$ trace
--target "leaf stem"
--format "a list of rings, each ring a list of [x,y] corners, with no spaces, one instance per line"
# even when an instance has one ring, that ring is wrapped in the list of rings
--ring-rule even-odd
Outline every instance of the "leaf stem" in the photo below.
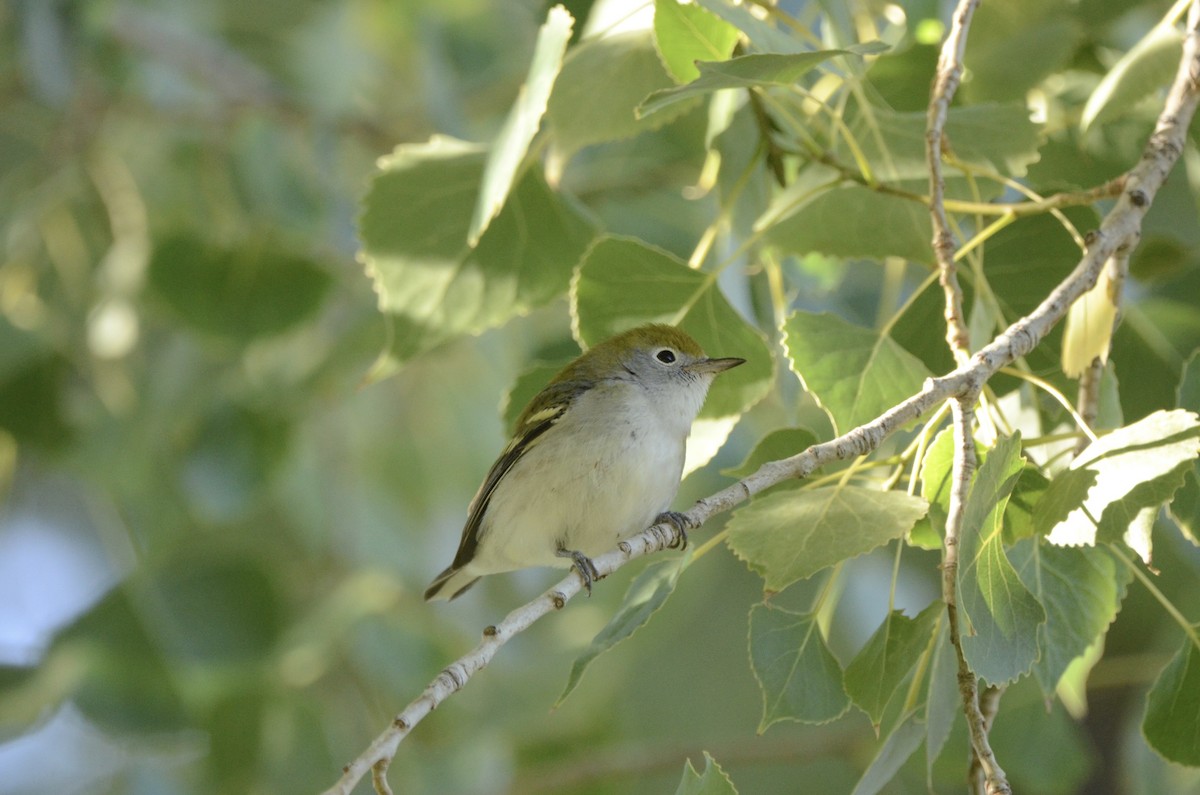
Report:
[[[1172,619],[1181,627],[1196,649],[1200,651],[1200,636],[1197,632],[1195,625],[1187,619],[1171,601],[1154,583],[1141,567],[1137,565],[1121,547],[1118,542],[1109,542],[1108,546],[1120,561],[1125,565],[1160,604]]]
[[[1086,419],[1081,415],[1061,391],[1048,382],[1038,376],[1008,367],[1003,367],[999,372],[1003,373],[1028,382],[1041,389],[1063,407],[1072,418],[1083,433],[1093,442],[1098,438]]]

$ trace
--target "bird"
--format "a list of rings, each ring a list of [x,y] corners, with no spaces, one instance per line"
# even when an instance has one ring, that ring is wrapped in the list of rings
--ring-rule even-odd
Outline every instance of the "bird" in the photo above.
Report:
[[[671,325],[651,324],[632,328],[593,346],[561,370],[519,415],[512,438],[489,470],[471,503],[458,548],[451,564],[435,578],[425,592],[425,601],[457,598],[483,576],[537,566],[576,567],[589,593],[597,572],[591,559],[657,522],[670,521],[686,539],[687,518],[669,510],[681,480],[687,436],[717,375],[746,362],[740,358],[709,358],[691,335]]]

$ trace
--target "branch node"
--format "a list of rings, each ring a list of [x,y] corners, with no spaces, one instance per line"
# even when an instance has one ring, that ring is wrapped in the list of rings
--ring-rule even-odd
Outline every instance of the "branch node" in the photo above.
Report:
[[[483,637],[493,637],[497,635],[497,629],[495,625],[489,625],[484,628],[483,633]]]
[[[462,669],[460,664],[456,663],[445,668],[442,673],[445,678],[449,680],[450,687],[455,691],[460,690],[465,686],[468,676]]]
[[[553,605],[556,610],[560,610],[565,606],[566,598],[561,592],[555,591],[550,596]]]
[[[401,716],[397,716],[393,721],[393,727],[401,731],[407,731],[410,727],[407,721]]]
[[[1145,191],[1138,189],[1134,189],[1128,192],[1128,195],[1131,202],[1135,207],[1144,207],[1149,203],[1149,199]]]

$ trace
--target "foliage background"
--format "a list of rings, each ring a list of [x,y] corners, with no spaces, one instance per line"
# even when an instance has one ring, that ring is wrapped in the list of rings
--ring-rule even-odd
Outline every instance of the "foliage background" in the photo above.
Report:
[[[504,437],[498,401],[530,362],[573,355],[563,298],[490,332],[445,344],[408,362],[393,378],[362,387],[390,333],[357,257],[356,219],[378,156],[436,132],[482,142],[494,137],[524,77],[546,5],[515,0],[218,2],[19,0],[0,7],[0,486],[0,792],[301,792],[322,789],[392,714],[502,613],[536,593],[554,576],[540,571],[492,579],[452,605],[424,605],[419,592],[454,551],[466,504]],[[867,719],[856,711],[825,727],[777,724],[759,738],[760,696],[746,660],[747,606],[759,597],[762,582],[725,551],[694,565],[651,627],[597,662],[571,700],[550,710],[573,657],[608,620],[634,571],[626,571],[508,646],[489,670],[414,733],[392,767],[397,792],[662,792],[674,789],[684,758],[709,749],[744,792],[848,792],[879,745]],[[1164,764],[1139,738],[1145,689],[1179,644],[1179,630],[1135,584],[1108,638],[1107,657],[1091,676],[1088,718],[1076,724],[1027,681],[1008,692],[993,738],[1018,792],[1200,792],[1196,773]],[[1200,335],[1199,172],[1194,149],[1152,210],[1116,354],[1126,421],[1164,404]],[[1022,99],[1020,76],[1077,111],[1102,71],[1144,34],[1169,3],[1085,0],[1075,3],[1012,2],[986,21],[996,50],[977,49],[967,95]],[[610,231],[635,235],[685,257],[716,210],[712,197],[689,198],[705,116],[691,109],[660,128],[593,150],[569,186]],[[820,256],[788,263],[801,306],[875,325],[912,289],[914,276],[865,261],[848,268]],[[712,491],[766,431],[797,423],[827,434],[828,422],[782,366],[771,395],[744,418],[715,462],[686,480],[678,504]],[[1093,185],[1134,162],[1154,108],[1113,120],[1091,141],[1087,160],[1055,160],[1073,141],[1051,138],[1041,149],[1041,181]],[[851,561],[830,644],[847,661],[884,617],[893,556],[885,551]],[[1160,586],[1188,616],[1200,616],[1200,554],[1174,532],[1155,537]],[[897,110],[921,109],[937,45],[914,40],[878,77]],[[895,606],[914,614],[938,593],[935,556],[906,555]],[[1006,241],[1045,267],[1044,283],[1024,271],[1008,286],[1036,298],[1072,261],[1051,259],[1032,228]],[[961,720],[934,780],[946,792],[959,787],[965,749]],[[910,30],[940,14],[936,2],[900,2]],[[925,792],[919,757],[886,792]],[[567,4],[581,20],[588,3]]]

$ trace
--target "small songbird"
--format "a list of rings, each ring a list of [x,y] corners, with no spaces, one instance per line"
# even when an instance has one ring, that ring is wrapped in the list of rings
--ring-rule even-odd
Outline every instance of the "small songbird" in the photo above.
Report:
[[[526,407],[518,419],[514,435],[488,473],[470,505],[462,537],[452,564],[430,584],[424,599],[455,599],[482,576],[535,566],[576,567],[589,591],[596,572],[591,559],[659,521],[670,521],[683,531],[682,516],[667,511],[680,485],[687,436],[716,375],[744,363],[742,358],[708,358],[693,337],[668,325],[647,325],[627,331],[596,345],[565,367]]]

